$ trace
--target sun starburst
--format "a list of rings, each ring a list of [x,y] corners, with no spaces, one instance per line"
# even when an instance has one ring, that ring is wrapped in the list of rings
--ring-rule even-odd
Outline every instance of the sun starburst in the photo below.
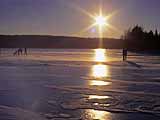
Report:
[[[91,24],[80,31],[74,34],[74,35],[78,36],[76,35],[80,36],[89,31],[94,30],[92,29],[97,29],[98,33],[97,31],[98,36],[96,37],[100,38],[99,47],[100,47],[104,46],[102,45],[103,43],[103,39],[104,35],[103,37],[104,31],[106,31],[111,30],[117,33],[117,32],[121,31],[117,29],[117,28],[110,24],[110,20],[113,16],[119,12],[119,10],[114,11],[109,14],[106,14],[103,9],[102,4],[102,2],[99,6],[99,11],[97,13],[93,14],[93,10],[92,12],[88,12],[88,11],[78,6],[73,4],[72,6],[77,10],[82,13],[91,18],[92,22],[92,24]]]
[[[102,27],[108,23],[106,18],[100,15],[100,16],[95,17],[95,24]]]

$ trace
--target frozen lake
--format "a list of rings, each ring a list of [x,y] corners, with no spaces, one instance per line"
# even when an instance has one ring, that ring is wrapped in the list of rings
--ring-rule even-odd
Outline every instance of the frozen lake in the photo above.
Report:
[[[14,56],[12,55],[15,49],[4,49],[0,57],[0,119],[7,120],[45,120],[49,119],[56,120],[133,120],[137,119],[146,120],[152,120],[150,119],[159,120],[160,118],[160,56],[145,54],[138,54],[130,52],[128,54],[128,61],[124,62],[122,60],[122,50],[110,50],[68,49],[29,49],[28,56],[23,55],[21,56]]]

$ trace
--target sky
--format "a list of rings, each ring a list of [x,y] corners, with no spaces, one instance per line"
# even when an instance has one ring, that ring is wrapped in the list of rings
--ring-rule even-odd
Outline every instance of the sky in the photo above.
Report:
[[[138,24],[144,27],[144,29],[148,30],[152,29],[153,30],[157,29],[160,30],[160,0],[0,0],[0,34],[14,34],[23,35],[21,34],[28,35],[44,35],[67,36],[90,37],[98,37],[98,32],[97,25],[89,29],[85,30],[86,28],[95,22],[94,19],[89,16],[84,12],[87,12],[93,15],[98,14],[100,6],[103,10],[103,15],[106,16],[114,13],[112,17],[107,21],[113,27],[105,27],[103,31],[103,36],[108,37],[119,38],[123,34],[125,30]]]

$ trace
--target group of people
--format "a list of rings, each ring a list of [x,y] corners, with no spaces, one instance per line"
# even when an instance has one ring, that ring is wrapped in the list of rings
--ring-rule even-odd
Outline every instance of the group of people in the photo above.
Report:
[[[23,55],[23,49],[21,48],[20,48],[13,53],[14,57],[16,55],[20,56],[18,55]],[[25,55],[27,55],[27,48],[24,48],[24,56]]]
[[[124,48],[122,51],[123,57],[123,61],[126,61],[127,59],[127,52],[128,52],[127,48]],[[16,55],[20,56],[18,55],[23,55],[23,49],[21,48],[20,48],[13,53],[14,57]],[[24,48],[24,56],[25,55],[29,54],[27,52],[27,48]]]

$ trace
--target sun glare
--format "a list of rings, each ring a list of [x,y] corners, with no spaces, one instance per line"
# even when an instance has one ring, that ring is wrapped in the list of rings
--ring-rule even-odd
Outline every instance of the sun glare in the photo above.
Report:
[[[95,24],[101,27],[105,25],[107,25],[107,21],[106,17],[101,16],[100,14],[99,16],[95,17]]]

